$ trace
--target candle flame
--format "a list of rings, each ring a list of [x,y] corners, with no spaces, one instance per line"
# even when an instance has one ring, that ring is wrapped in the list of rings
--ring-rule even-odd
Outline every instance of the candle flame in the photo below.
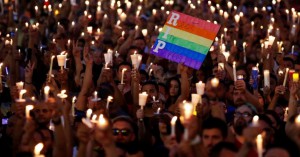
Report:
[[[44,146],[43,143],[37,143],[39,144],[35,145],[34,152],[35,155],[39,155],[41,152]]]

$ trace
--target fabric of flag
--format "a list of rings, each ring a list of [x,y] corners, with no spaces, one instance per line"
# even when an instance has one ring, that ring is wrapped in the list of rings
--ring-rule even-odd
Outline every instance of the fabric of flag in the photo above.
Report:
[[[151,54],[179,63],[183,63],[185,65],[191,67],[198,70],[201,66],[221,26],[187,15],[178,12],[172,11],[169,15],[167,21],[164,26],[151,50]]]

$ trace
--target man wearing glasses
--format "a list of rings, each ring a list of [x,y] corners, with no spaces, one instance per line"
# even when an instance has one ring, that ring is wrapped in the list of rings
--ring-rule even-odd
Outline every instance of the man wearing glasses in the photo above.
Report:
[[[120,148],[124,156],[129,154],[132,155],[143,156],[142,150],[141,152],[138,145],[137,134],[137,127],[131,118],[127,116],[119,116],[113,119],[112,128],[113,135],[114,141],[115,141],[118,148]]]

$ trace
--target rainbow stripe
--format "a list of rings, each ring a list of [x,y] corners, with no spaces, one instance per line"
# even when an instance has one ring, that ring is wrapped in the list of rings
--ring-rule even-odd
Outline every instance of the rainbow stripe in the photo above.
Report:
[[[177,12],[172,11],[170,14],[164,26],[151,50],[151,53],[157,56],[179,63],[183,63],[187,66],[191,67],[198,70],[201,66],[220,28],[220,25],[213,24],[206,21]],[[176,20],[176,25],[170,24],[168,22],[172,17],[173,13],[181,16]],[[165,43],[164,47],[160,48],[161,45],[158,44],[162,42]]]

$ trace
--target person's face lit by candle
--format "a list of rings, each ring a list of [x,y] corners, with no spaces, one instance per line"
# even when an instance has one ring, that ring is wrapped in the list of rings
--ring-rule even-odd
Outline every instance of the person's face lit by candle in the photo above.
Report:
[[[118,69],[118,75],[117,75],[119,80],[121,81],[122,74],[122,70],[124,69],[128,69],[124,72],[124,79],[123,77],[124,81],[125,84],[130,83],[131,79],[131,67],[128,65],[120,65]]]
[[[124,120],[118,120],[114,122],[112,126],[112,129],[114,137],[113,137],[116,142],[124,144],[129,144],[129,143],[134,141],[136,137],[134,133],[133,127],[130,124],[130,123]]]
[[[50,114],[52,114],[51,110],[48,105],[49,104],[39,104],[35,106],[34,111],[35,119],[36,119],[38,124],[44,125],[48,125],[48,124],[50,121],[52,115]]]
[[[158,97],[158,86],[154,86],[156,85],[149,83],[144,85],[143,84],[142,91],[142,92],[146,92],[148,95],[147,99],[147,103],[151,103],[153,100],[153,95],[157,101]]]
[[[251,109],[247,106],[245,105],[241,105],[243,106],[238,107],[235,112],[234,115],[234,122],[233,127],[236,134],[241,135],[242,135],[243,131],[252,121],[253,113]]]

